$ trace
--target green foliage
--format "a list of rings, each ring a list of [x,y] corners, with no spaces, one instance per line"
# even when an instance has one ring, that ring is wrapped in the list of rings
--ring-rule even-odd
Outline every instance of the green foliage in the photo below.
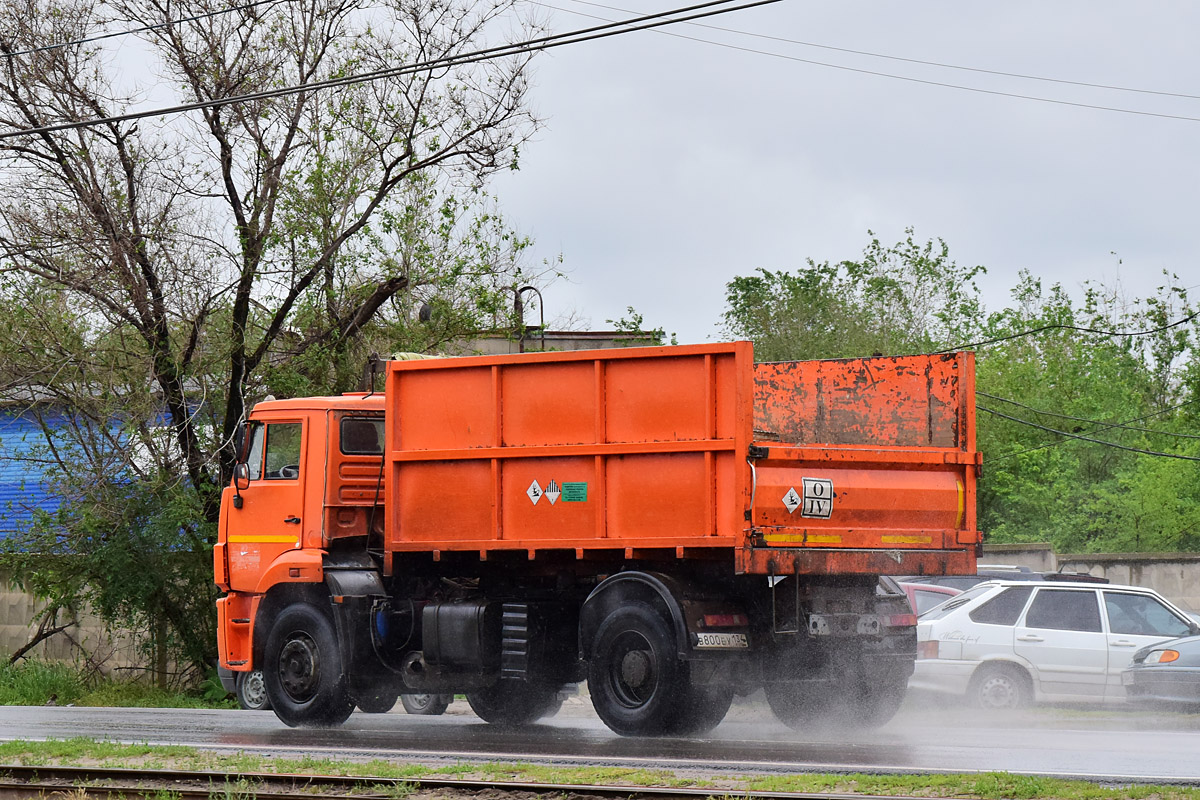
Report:
[[[84,682],[78,670],[66,664],[56,662],[22,661],[15,664],[0,664],[0,705],[43,705],[52,700],[59,705],[76,704],[85,693]]]
[[[873,237],[860,260],[834,264],[811,261],[797,273],[760,270],[756,276],[738,277],[728,284],[723,333],[731,338],[749,338],[755,342],[757,359],[766,361],[868,356],[877,353],[889,355],[928,351],[969,335],[981,309],[974,278],[985,271],[982,267],[961,267],[950,259],[948,246],[940,240],[917,244],[909,228],[905,240],[889,247]]]
[[[100,677],[91,669],[62,662],[28,659],[0,665],[0,705],[66,705],[104,707],[195,708],[234,708],[236,703],[228,699],[224,692],[217,698],[194,692],[161,689],[142,680]]]
[[[1197,357],[1198,325],[1186,291],[1170,273],[1146,296],[1129,298],[1122,287],[1086,282],[1078,300],[1059,285],[1045,287],[1033,275],[1022,273],[1012,291],[1012,303],[998,312],[985,313],[972,280],[983,268],[961,268],[951,260],[945,242],[917,245],[910,230],[905,241],[885,248],[874,237],[859,262],[812,263],[797,273],[760,271],[754,276],[736,278],[728,285],[725,333],[752,338],[760,361],[936,351],[963,345],[977,349],[978,448],[985,455],[978,500],[979,524],[990,542],[1052,542],[1059,552],[1140,551],[1200,551],[1200,361]],[[1113,335],[1109,332],[1139,332],[1144,335]]]
[[[616,320],[606,318],[606,323],[612,326],[614,331],[632,337],[632,342],[628,340],[621,340],[622,347],[633,342],[639,346],[654,345],[661,345],[665,343],[666,335],[665,329],[660,327],[647,330],[644,326],[644,317],[632,306],[628,306],[626,315]],[[678,343],[675,334],[671,333],[670,344],[674,345]]]

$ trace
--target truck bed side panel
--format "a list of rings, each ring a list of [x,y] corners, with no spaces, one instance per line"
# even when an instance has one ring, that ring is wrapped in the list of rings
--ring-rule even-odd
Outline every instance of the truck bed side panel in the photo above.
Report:
[[[387,446],[389,508],[388,547],[394,551],[444,549],[616,549],[732,546],[742,538],[750,472],[744,456],[750,442],[752,353],[747,342],[733,344],[542,354],[391,363],[387,380]]]

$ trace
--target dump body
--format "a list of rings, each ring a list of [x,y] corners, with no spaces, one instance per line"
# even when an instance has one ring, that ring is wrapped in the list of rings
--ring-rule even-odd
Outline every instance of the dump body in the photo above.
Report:
[[[750,343],[391,362],[386,379],[387,508],[386,551],[476,551],[483,560],[496,550],[571,551],[580,559],[615,550],[632,559],[644,555],[687,557],[696,549],[730,548],[737,572],[765,574],[971,572],[977,540],[974,511],[975,473],[972,354],[754,365]]]

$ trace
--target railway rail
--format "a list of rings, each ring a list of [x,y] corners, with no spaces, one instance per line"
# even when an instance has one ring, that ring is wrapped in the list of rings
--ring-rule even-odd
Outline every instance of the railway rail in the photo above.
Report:
[[[0,798],[67,797],[108,798],[130,800],[141,798],[171,798],[177,800],[218,797],[257,800],[395,800],[420,790],[457,790],[466,798],[478,793],[499,791],[550,796],[576,795],[603,800],[694,800],[712,797],[734,797],[749,800],[884,800],[881,796],[849,793],[765,792],[728,789],[565,784],[432,778],[404,778],[266,773],[223,773],[219,772],[120,768],[54,766],[0,765]],[[891,794],[886,800],[908,800]]]

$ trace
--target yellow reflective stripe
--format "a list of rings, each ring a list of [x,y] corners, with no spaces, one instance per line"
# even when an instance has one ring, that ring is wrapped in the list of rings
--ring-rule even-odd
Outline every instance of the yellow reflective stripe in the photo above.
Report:
[[[815,535],[793,534],[767,534],[764,539],[769,543],[776,542],[801,543],[841,543],[843,538],[839,535]]]
[[[932,536],[917,536],[895,535],[885,535],[881,537],[881,543],[894,544],[928,544],[932,542]]]
[[[961,529],[964,523],[965,507],[965,487],[963,481],[957,479],[958,501],[957,515],[955,529]]]
[[[297,536],[293,535],[231,535],[227,538],[229,543],[291,543],[293,544],[297,542]]]

